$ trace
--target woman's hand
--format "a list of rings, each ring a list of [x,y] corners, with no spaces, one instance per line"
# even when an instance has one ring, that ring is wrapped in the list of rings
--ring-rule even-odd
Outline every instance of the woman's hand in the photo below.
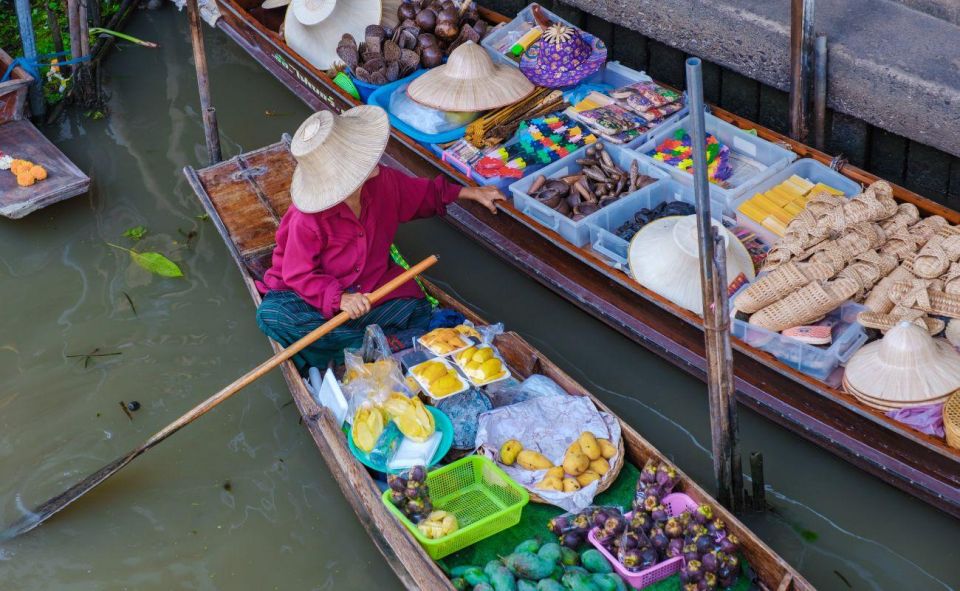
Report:
[[[464,187],[459,194],[460,198],[477,202],[487,208],[491,213],[496,214],[497,212],[496,201],[505,201],[505,197],[497,187],[488,186],[486,187]]]
[[[372,306],[366,294],[354,293],[345,293],[341,295],[340,308],[342,311],[347,312],[351,319],[355,320],[370,312]]]

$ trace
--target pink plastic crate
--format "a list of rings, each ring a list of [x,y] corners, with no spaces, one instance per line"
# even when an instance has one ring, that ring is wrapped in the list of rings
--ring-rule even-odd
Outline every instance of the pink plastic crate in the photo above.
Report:
[[[628,570],[596,540],[596,533],[600,528],[592,528],[588,534],[588,540],[612,565],[616,572],[630,585],[636,589],[641,589],[660,581],[680,571],[684,561],[682,557],[671,558],[656,564],[642,571],[632,572]],[[698,507],[697,503],[687,495],[682,493],[673,493],[662,498],[662,502],[670,516],[677,516],[686,510],[693,511]],[[633,513],[629,513],[625,515],[628,519]]]

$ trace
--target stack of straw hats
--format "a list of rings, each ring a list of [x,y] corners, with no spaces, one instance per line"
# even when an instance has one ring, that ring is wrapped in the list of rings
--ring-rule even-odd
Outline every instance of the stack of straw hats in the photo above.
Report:
[[[419,104],[442,111],[465,112],[474,112],[500,108],[520,101],[534,91],[534,85],[516,68],[503,64],[495,65],[487,50],[469,40],[456,48],[449,57],[447,63],[432,69],[411,82],[407,91],[410,98]]]
[[[700,277],[698,236],[696,215],[664,217],[651,222],[640,229],[631,242],[628,255],[630,271],[636,281],[660,295],[685,308],[698,314],[702,314],[702,295]],[[749,280],[754,279],[755,273],[751,256],[741,242],[720,224],[714,220],[714,226],[723,238],[725,244],[727,281],[731,282],[741,273]]]
[[[946,401],[960,386],[960,354],[944,340],[932,338],[926,330],[910,322],[902,322],[887,332],[883,339],[866,345],[855,354],[847,364],[843,380],[844,389],[868,406],[886,411],[928,405]]]

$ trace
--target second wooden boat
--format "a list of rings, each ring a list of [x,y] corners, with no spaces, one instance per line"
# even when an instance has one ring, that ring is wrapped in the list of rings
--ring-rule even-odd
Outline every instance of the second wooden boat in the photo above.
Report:
[[[960,450],[948,447],[944,440],[920,433],[863,404],[851,396],[793,369],[767,353],[733,338],[737,399],[757,412],[887,482],[955,516],[960,517]],[[700,318],[644,288],[590,250],[576,247],[509,204],[502,208],[507,215],[494,216],[473,205],[449,207],[447,220],[496,254],[585,311],[684,370],[703,379],[706,365]],[[222,16],[216,25],[311,108],[341,111],[358,103],[285,44],[278,31],[283,17],[276,11],[264,11],[255,0],[217,0]],[[442,173],[459,183],[473,184],[463,175],[438,159],[424,146],[400,132],[393,131],[387,153],[414,174],[425,177]],[[743,129],[754,129],[760,137],[792,149],[800,158],[812,158],[835,167],[846,176],[860,183],[872,183],[877,177],[716,107],[712,114]],[[924,215],[938,214],[957,225],[960,215],[895,185],[896,199],[916,204]],[[494,23],[506,20],[502,15],[483,10],[484,17]]]
[[[254,303],[261,302],[254,283],[269,265],[277,227],[290,202],[289,186],[295,162],[284,141],[202,170],[185,169],[185,175],[224,240]],[[380,489],[367,471],[352,455],[343,433],[330,411],[317,405],[292,363],[288,361],[282,365],[282,373],[305,425],[342,491],[386,561],[406,588],[413,590],[454,590],[448,578],[403,526],[382,504]],[[740,537],[744,557],[756,572],[758,588],[781,591],[811,591],[813,586],[693,481],[681,473],[680,490],[697,501],[711,504],[727,524],[728,530]],[[547,375],[571,395],[589,397],[598,408],[614,416],[612,411],[517,334],[509,332],[499,336],[495,342],[516,377],[522,378],[535,374]],[[627,461],[640,467],[649,459],[669,463],[667,459],[627,423],[620,421]],[[429,286],[431,293],[446,307],[456,309],[478,324],[485,324],[475,313],[434,286]],[[401,167],[387,158],[387,165]]]

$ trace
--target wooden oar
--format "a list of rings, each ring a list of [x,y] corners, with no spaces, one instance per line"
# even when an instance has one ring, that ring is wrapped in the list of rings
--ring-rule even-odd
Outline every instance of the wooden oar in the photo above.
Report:
[[[239,391],[350,319],[346,312],[341,312],[303,338],[286,348],[195,407],[155,434],[138,447],[92,474],[69,489],[44,503],[0,534],[0,540],[6,540],[30,531],[119,471],[139,456],[179,430],[197,419]],[[373,292],[368,299],[374,304],[403,284],[437,263],[437,256],[430,256]]]

